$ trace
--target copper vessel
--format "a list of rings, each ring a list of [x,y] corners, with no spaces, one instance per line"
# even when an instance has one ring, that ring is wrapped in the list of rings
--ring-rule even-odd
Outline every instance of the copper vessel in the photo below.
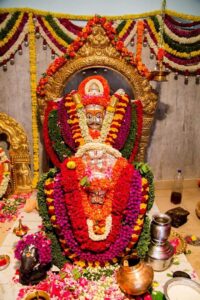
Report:
[[[122,291],[126,294],[134,296],[140,295],[145,293],[151,285],[151,284],[153,280],[153,271],[152,267],[147,264],[142,260],[140,260],[140,258],[130,255],[125,257],[122,261],[122,265],[117,272],[117,281]]]

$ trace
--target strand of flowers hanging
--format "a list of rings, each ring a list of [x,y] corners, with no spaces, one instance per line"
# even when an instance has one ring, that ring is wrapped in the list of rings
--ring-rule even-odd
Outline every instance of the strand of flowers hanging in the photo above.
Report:
[[[21,46],[23,41],[24,41],[26,36],[28,33],[28,13],[24,12],[25,13],[18,11],[15,12],[10,14],[2,15],[5,16],[0,24],[0,64],[4,65],[4,70],[8,69],[6,64],[9,59],[14,59],[14,55]]]
[[[35,36],[35,32],[33,19],[33,15],[31,12],[29,15],[29,51],[30,73],[30,81],[31,89],[32,111],[32,126],[33,148],[33,179],[32,184],[33,188],[35,188],[37,184],[39,177],[39,136],[38,132],[37,113],[37,104],[36,89],[37,85],[36,78],[36,51]]]

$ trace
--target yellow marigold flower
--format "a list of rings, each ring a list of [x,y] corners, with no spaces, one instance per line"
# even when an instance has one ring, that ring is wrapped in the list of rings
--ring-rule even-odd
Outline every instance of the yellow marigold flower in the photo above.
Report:
[[[140,226],[143,225],[144,221],[143,219],[138,219],[136,223],[138,223],[136,224]]]
[[[136,234],[132,234],[131,238],[132,237],[133,238],[137,238],[139,236]]]
[[[86,265],[85,261],[80,261],[82,260],[75,262],[75,264],[81,267],[85,267]]]
[[[49,179],[45,180],[45,184],[48,184],[52,182],[53,181],[52,178],[47,178]]]
[[[80,103],[76,105],[77,110],[83,108],[83,104]]]
[[[198,238],[194,235],[192,235],[191,238],[192,241],[196,241],[197,239]]]
[[[146,200],[150,197],[148,195],[146,195],[143,196]]]
[[[100,266],[100,263],[97,261],[95,261],[95,266],[98,267]]]
[[[134,230],[138,231],[139,229],[140,231],[140,226],[136,225],[134,226]]]
[[[115,263],[117,263],[117,258],[113,258],[112,261]]]
[[[83,138],[79,138],[81,139],[77,139],[77,141],[80,145],[81,146],[85,144],[85,142]]]
[[[118,136],[116,134],[110,134],[113,139],[114,139]]]
[[[77,134],[76,132],[73,136],[74,139],[79,138],[80,138],[80,134],[81,135],[79,131]]]
[[[120,115],[121,114],[116,114],[113,119],[116,120],[122,120],[124,116]]]
[[[70,259],[74,259],[72,258],[76,257],[76,254],[73,254],[69,256]]]
[[[148,180],[147,179],[143,177],[142,180],[142,184],[144,185],[148,183]]]
[[[113,119],[112,125],[118,126],[119,124],[119,122],[118,121],[114,121]]]
[[[107,109],[108,112],[114,112],[115,110],[116,109],[111,106],[108,106]]]
[[[140,205],[140,209],[145,209],[147,205],[148,204],[142,203]]]
[[[66,102],[65,105],[66,107],[70,107],[75,104],[72,102]]]
[[[49,195],[53,193],[53,190],[46,190],[45,188],[45,194]]]
[[[76,167],[76,163],[73,161],[68,161],[66,166],[67,166],[68,169],[75,169]]]
[[[118,129],[116,128],[112,128],[111,126],[111,130],[115,132],[118,132]]]
[[[110,264],[107,260],[105,263],[105,266],[109,266]]]
[[[127,96],[123,95],[122,94],[122,99],[128,102],[129,100]]]
[[[119,108],[118,107],[117,112],[120,112],[125,113],[125,109],[123,108]]]
[[[50,221],[55,221],[56,220],[56,216],[54,215],[53,216],[52,215],[50,219],[52,220]]]

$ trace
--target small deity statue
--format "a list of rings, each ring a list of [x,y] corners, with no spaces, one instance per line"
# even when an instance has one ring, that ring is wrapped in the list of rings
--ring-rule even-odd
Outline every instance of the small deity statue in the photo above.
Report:
[[[31,187],[31,179],[30,170],[27,164],[28,163],[21,162],[23,163],[19,163],[16,168],[16,184],[18,188],[22,189],[26,189]]]
[[[66,95],[58,102],[50,103],[47,108],[44,129],[45,145],[50,156],[57,166],[58,170],[50,171],[42,181],[43,191],[39,193],[38,201],[41,214],[46,208],[46,212],[43,217],[47,223],[46,215],[49,215],[49,223],[56,231],[56,237],[59,242],[65,257],[83,265],[92,264],[98,264],[103,265],[115,262],[123,255],[128,254],[136,249],[138,241],[144,227],[146,213],[148,202],[152,202],[152,194],[149,193],[152,183],[147,176],[134,166],[133,162],[139,141],[141,130],[141,122],[139,122],[141,109],[141,101],[135,101],[133,105],[124,90],[119,89],[111,96],[109,84],[103,76],[96,75],[88,77],[81,82],[77,90]],[[48,128],[48,118],[53,115],[50,114],[57,110],[57,119],[62,137],[62,144],[69,146],[70,150],[74,151],[74,155],[64,155],[62,160],[55,159],[56,141],[51,142],[51,133]],[[130,120],[135,115],[135,122]]]

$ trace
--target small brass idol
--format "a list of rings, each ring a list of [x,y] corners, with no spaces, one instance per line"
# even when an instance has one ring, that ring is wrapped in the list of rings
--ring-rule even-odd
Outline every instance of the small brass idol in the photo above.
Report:
[[[22,220],[20,218],[19,220],[19,225],[13,229],[13,233],[15,233],[15,235],[19,237],[23,237],[28,231],[29,229],[27,226],[22,224]]]

